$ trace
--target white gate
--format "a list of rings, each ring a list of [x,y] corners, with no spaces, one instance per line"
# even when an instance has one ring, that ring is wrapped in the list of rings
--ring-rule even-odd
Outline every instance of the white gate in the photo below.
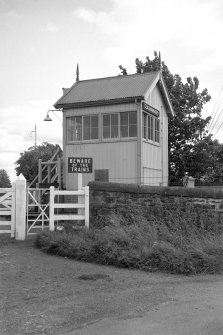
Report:
[[[13,182],[12,188],[0,188],[0,233],[10,233],[12,238],[13,237],[15,236],[15,185]]]
[[[54,187],[50,187],[50,230],[53,231],[54,229],[54,223],[55,221],[59,222],[60,221],[64,222],[69,221],[77,222],[79,221],[83,221],[85,227],[89,228],[89,186],[83,187],[78,190],[74,191],[66,190],[55,190]],[[61,202],[59,200],[56,204],[55,199],[56,198],[60,199],[60,196],[69,197],[73,200],[72,198],[77,198],[77,202],[71,201],[73,202]],[[77,209],[77,214],[71,213],[55,213],[55,210],[59,210],[65,211],[69,209]]]
[[[46,228],[50,229],[49,228],[49,189],[43,188],[28,188],[27,191],[27,231],[27,235],[33,235],[38,233]]]

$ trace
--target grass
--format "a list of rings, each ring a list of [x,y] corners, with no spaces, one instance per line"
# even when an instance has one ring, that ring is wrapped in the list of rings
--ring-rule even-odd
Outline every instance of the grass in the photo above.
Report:
[[[66,224],[63,232],[51,232],[45,231],[38,235],[36,241],[36,245],[45,252],[73,259],[121,267],[132,268],[149,271],[161,271],[184,274],[215,273],[222,271],[223,267],[223,228],[221,224],[221,219],[219,214],[210,210],[199,208],[180,202],[176,209],[171,202],[164,204],[155,201],[152,207],[139,210],[128,207],[119,211],[115,210],[109,215],[103,215],[99,213],[100,227],[93,227],[89,229],[73,229],[71,224]]]

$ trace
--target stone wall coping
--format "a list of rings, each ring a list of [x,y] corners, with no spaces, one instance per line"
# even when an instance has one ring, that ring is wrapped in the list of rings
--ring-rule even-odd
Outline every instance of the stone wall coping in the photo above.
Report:
[[[206,198],[223,199],[223,191],[218,189],[208,188],[203,189],[201,188],[195,188],[173,187],[149,186],[144,185],[130,184],[119,183],[101,182],[92,181],[88,183],[90,190],[100,191],[115,192],[127,193],[148,194],[153,194],[165,196],[176,196],[196,198]]]

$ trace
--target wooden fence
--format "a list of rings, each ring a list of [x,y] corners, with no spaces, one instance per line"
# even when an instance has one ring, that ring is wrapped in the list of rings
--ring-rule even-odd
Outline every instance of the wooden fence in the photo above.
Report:
[[[64,221],[62,222],[71,221],[75,221],[75,223],[80,221],[84,221],[84,226],[89,228],[89,187],[87,186],[83,187],[78,190],[74,191],[62,190],[56,190],[52,185],[50,188],[50,222],[49,226],[51,231],[53,231],[55,226],[55,221]],[[61,196],[63,196],[64,200],[69,199],[67,198],[73,199],[76,197],[77,201],[67,202],[60,202]],[[76,213],[66,213],[67,209],[71,210],[76,209]],[[56,209],[57,213],[54,213]]]

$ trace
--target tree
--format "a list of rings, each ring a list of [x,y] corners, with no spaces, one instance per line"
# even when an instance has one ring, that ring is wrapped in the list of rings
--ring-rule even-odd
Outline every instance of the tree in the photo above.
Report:
[[[35,148],[36,147],[31,147],[26,151],[20,154],[20,158],[17,160],[15,164],[17,165],[15,169],[18,176],[21,172],[29,183],[35,178],[38,173],[38,163],[39,159],[42,159],[43,161],[47,161],[52,158],[52,157],[58,148],[60,149],[60,153],[62,153],[60,146],[56,144],[56,145],[45,142],[40,145]]]
[[[0,188],[11,188],[11,184],[10,179],[7,172],[5,171],[7,170],[1,169],[0,170]]]
[[[169,119],[169,161],[170,179],[175,180],[181,179],[187,171],[193,176],[202,175],[205,165],[201,168],[202,162],[204,163],[205,155],[201,157],[204,159],[199,164],[195,164],[196,157],[195,152],[197,153],[199,147],[203,145],[206,147],[206,143],[210,144],[211,138],[207,136],[206,127],[212,117],[202,118],[201,114],[203,107],[211,98],[206,89],[198,93],[199,81],[197,77],[188,77],[185,84],[183,83],[181,78],[178,74],[172,75],[165,63],[161,62],[160,53],[158,57],[157,52],[154,52],[154,59],[152,60],[147,56],[145,62],[143,62],[137,58],[135,59],[137,73],[142,73],[161,70],[163,78],[168,90],[169,94],[175,113],[175,117]],[[119,67],[122,71],[123,74],[127,74],[127,70],[120,65]]]

